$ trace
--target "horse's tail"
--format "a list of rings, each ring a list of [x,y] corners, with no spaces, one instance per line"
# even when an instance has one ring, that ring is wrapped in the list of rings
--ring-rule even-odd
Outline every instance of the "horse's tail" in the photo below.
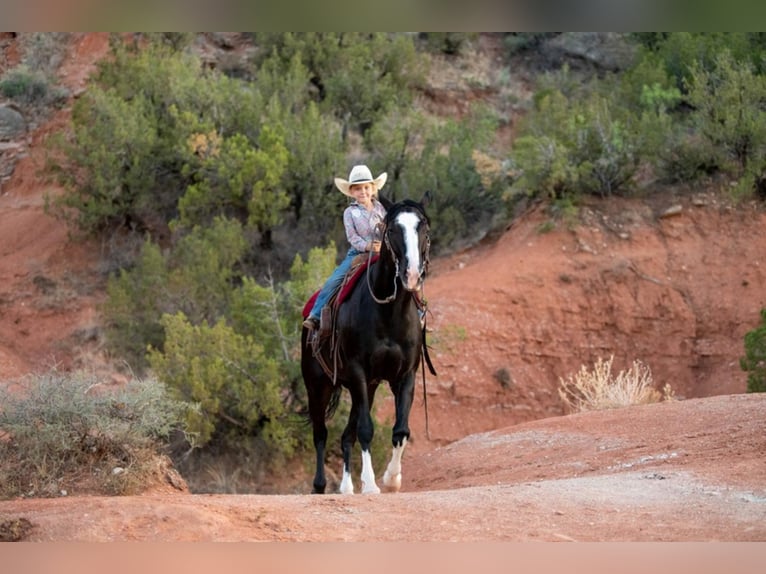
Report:
[[[327,420],[331,419],[336,411],[340,401],[341,392],[343,387],[339,384],[335,384],[332,394],[326,408],[325,412],[325,416]]]

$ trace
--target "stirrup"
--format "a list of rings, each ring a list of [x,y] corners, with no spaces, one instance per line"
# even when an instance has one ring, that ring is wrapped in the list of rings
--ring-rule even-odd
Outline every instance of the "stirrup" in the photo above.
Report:
[[[322,338],[329,335],[332,329],[332,309],[327,305],[322,308],[320,315],[321,317],[319,323],[319,333]]]

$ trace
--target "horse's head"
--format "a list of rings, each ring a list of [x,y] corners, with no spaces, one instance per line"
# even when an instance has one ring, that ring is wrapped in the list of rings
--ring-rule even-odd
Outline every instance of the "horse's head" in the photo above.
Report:
[[[430,239],[429,221],[425,211],[426,206],[430,203],[431,193],[427,191],[423,198],[420,202],[409,200],[387,205],[383,243],[393,258],[397,271],[397,275],[406,290],[415,291],[421,287],[427,271],[429,261]]]

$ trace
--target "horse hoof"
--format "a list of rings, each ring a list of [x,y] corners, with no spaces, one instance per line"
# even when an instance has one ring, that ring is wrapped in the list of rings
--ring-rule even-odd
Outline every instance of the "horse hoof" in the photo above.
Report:
[[[400,491],[402,478],[401,473],[397,473],[396,475],[390,475],[387,470],[384,474],[383,481],[384,486],[389,490],[395,492]]]
[[[354,488],[353,483],[348,475],[344,473],[344,475],[339,488],[339,493],[345,495],[354,494]]]
[[[375,494],[380,494],[381,492],[380,488],[376,486],[373,487],[368,489],[364,488],[363,487],[362,494],[372,494],[377,495]]]

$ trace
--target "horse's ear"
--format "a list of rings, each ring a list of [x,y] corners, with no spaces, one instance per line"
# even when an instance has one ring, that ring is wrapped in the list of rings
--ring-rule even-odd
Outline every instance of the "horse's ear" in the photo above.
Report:
[[[382,195],[379,192],[378,197],[378,199],[388,212],[389,208],[390,209],[393,204],[393,202],[386,197]]]
[[[424,194],[420,202],[424,209],[428,207],[432,201],[433,197],[431,191],[427,190]]]

